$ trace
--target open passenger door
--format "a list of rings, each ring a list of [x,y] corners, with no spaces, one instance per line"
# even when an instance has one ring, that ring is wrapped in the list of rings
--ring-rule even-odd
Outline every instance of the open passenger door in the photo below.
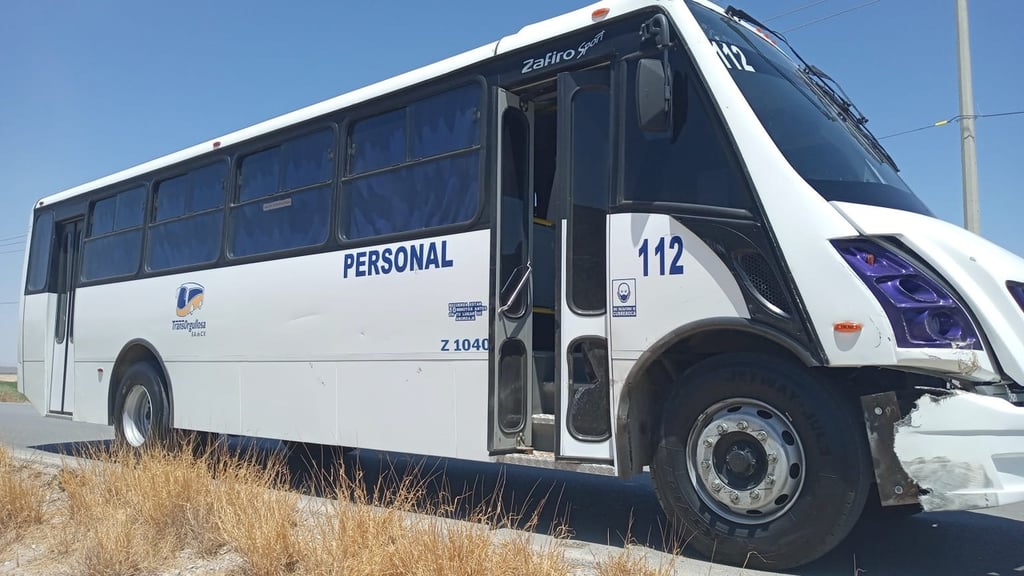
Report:
[[[559,265],[557,363],[559,372],[558,433],[556,457],[569,460],[610,461],[612,457],[611,428],[611,376],[608,340],[607,300],[609,292],[607,253],[608,210],[612,187],[611,69],[604,68],[558,74],[558,128],[556,194],[552,201],[565,207],[556,212]]]
[[[492,228],[492,294],[489,408],[490,436],[489,449],[492,453],[509,452],[530,446],[532,433],[529,418],[532,395],[531,385],[533,372],[531,303],[532,299],[531,231],[533,206],[530,149],[530,116],[522,108],[518,96],[496,88],[496,129],[492,140],[496,154],[496,179],[497,193],[492,210],[493,222],[497,223]]]

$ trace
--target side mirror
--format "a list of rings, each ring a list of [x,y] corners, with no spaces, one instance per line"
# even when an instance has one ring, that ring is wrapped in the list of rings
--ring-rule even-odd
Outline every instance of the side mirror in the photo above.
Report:
[[[672,127],[672,90],[671,77],[666,69],[666,65],[662,60],[646,58],[638,60],[636,78],[636,98],[639,128],[644,132],[659,133],[671,132]]]

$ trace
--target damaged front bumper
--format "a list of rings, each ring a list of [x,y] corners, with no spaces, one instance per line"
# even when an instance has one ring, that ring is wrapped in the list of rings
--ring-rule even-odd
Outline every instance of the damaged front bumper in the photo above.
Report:
[[[1024,410],[1000,398],[959,391],[935,391],[941,395],[925,394],[918,399],[914,408],[906,415],[901,414],[896,395],[891,392],[861,397],[882,506],[919,503],[925,511],[964,510],[1000,506],[1024,500]]]

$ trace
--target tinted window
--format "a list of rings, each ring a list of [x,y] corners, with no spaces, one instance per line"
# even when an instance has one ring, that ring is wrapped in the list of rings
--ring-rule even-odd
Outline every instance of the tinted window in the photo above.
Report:
[[[123,230],[134,227],[140,226],[144,223],[145,213],[146,191],[144,187],[139,187],[117,194],[117,205],[114,226],[115,230]]]
[[[182,176],[161,182],[157,185],[155,195],[155,221],[160,221],[185,215],[188,201],[189,185],[189,175]]]
[[[570,197],[572,205],[570,228],[570,293],[573,306],[582,311],[599,312],[605,309],[606,279],[606,214],[609,196],[610,138],[610,106],[609,93],[605,90],[592,89],[578,92],[572,100],[572,167]]]
[[[899,176],[896,168],[865,129],[857,123],[852,114],[841,110],[826,97],[794,62],[773,46],[732,19],[691,2],[691,10],[721,60],[776,145],[796,171],[826,200],[856,202],[930,214],[928,209]]]
[[[136,273],[141,259],[142,243],[142,225],[145,219],[147,192],[143,185],[120,192],[112,197],[95,202],[90,211],[90,235],[83,243],[81,278],[87,281],[130,275]]]
[[[279,199],[270,199],[246,204],[232,209],[232,235],[231,254],[235,257],[242,257],[321,244],[326,241],[330,226],[331,186],[325,186],[306,190],[287,195]]]
[[[109,235],[86,241],[83,246],[82,279],[88,281],[130,275],[137,271],[141,255],[142,229],[138,228],[133,230]]]
[[[278,191],[279,181],[279,167],[280,163],[279,148],[273,148],[268,150],[248,156],[242,160],[239,181],[238,202],[244,202],[257,198],[274,194]]]
[[[114,228],[114,223],[117,201],[117,197],[112,197],[96,202],[93,206],[92,213],[90,218],[91,222],[91,236],[96,236],[112,232]]]
[[[405,160],[406,135],[406,114],[404,109],[362,120],[353,126],[350,137],[351,154],[349,168],[350,174],[357,174],[397,165]]]
[[[678,49],[673,51],[674,112],[675,127],[671,137],[648,136],[637,127],[635,90],[626,90],[627,110],[631,111],[624,125],[626,141],[625,156],[625,199],[648,202],[670,202],[732,208],[749,208],[751,202],[741,168],[731,155],[723,129],[711,113],[711,108],[697,90],[695,77],[690,73],[682,54]],[[628,66],[628,85],[633,87],[636,77],[636,62]]]
[[[472,84],[464,87],[423,100],[410,106],[412,137],[410,159],[425,158],[478,145],[480,135],[479,124],[481,93],[480,85]]]
[[[200,214],[150,226],[147,265],[150,270],[159,270],[211,262],[217,259],[220,252],[223,224],[223,214],[219,211],[210,211]]]
[[[53,212],[45,212],[38,216],[33,227],[31,242],[27,286],[28,290],[36,291],[44,289],[48,275],[53,233]]]
[[[333,130],[325,129],[290,140],[275,148],[252,155],[242,161],[242,182],[239,189],[238,204],[230,210],[231,231],[230,254],[234,257],[243,257],[323,244],[328,238],[330,226],[335,150],[335,135]],[[256,174],[263,174],[261,182],[274,178],[274,186],[264,183],[258,185],[246,180]],[[278,174],[282,175],[280,186],[277,182]]]
[[[223,185],[226,175],[227,164],[222,161],[195,169],[189,173],[160,182],[156,187],[154,223],[149,228],[149,239],[147,251],[147,267],[152,271],[212,262],[218,257],[222,243],[224,190]]]
[[[479,196],[479,154],[475,153],[411,165],[355,179],[345,185],[348,202],[348,238],[363,238],[447,225],[468,221],[477,211]]]
[[[474,83],[419,101],[406,108],[357,122],[352,126],[348,178],[344,186],[344,194],[347,201],[343,235],[351,239],[364,238],[461,223],[474,218],[479,205],[480,87]],[[412,138],[406,138],[406,122],[413,131]]]

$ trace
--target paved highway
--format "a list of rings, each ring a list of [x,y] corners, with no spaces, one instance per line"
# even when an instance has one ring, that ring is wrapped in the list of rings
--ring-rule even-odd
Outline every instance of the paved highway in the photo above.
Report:
[[[988,511],[922,514],[904,519],[865,519],[841,547],[813,564],[787,573],[811,576],[855,573],[855,567],[868,576],[966,575],[1009,576],[1024,573],[1024,505],[1018,504]],[[660,536],[666,521],[654,497],[646,476],[626,483],[610,478],[510,466],[501,468],[474,463],[384,454],[359,450],[345,457],[347,468],[358,463],[367,473],[366,482],[372,485],[382,467],[402,471],[414,463],[436,472],[443,470],[448,486],[458,492],[474,486],[474,493],[487,493],[498,483],[504,484],[505,505],[513,509],[534,506],[541,496],[549,493],[559,507],[546,506],[538,532],[547,533],[555,516],[568,519],[574,541],[590,546],[619,545],[630,526],[633,537],[657,550],[665,548]],[[88,444],[107,441],[113,436],[110,428],[41,417],[26,404],[0,404],[0,442],[17,447],[35,448],[52,452],[69,452]],[[710,566],[696,556],[684,559],[677,574],[741,574],[740,570]],[[264,443],[271,450],[276,445]]]

